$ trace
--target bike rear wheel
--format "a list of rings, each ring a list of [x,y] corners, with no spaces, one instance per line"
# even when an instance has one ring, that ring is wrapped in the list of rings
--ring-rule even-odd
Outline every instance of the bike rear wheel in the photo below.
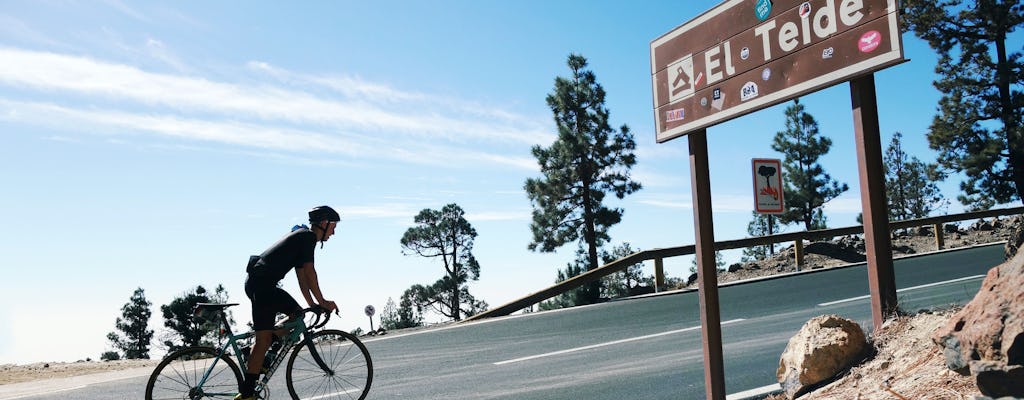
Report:
[[[157,365],[148,382],[145,393],[145,400],[196,399],[231,399],[237,394],[239,385],[242,381],[242,374],[237,364],[226,355],[217,360],[218,350],[210,347],[189,347],[173,352],[167,356]],[[203,385],[198,388],[198,383],[209,368],[216,360],[217,364]]]
[[[364,345],[355,335],[339,330],[324,330],[312,334],[309,339],[296,346],[288,361],[286,373],[286,381],[289,392],[294,400],[322,399],[331,400],[361,400],[365,398],[372,383],[373,373],[372,362],[369,353]],[[311,345],[328,371],[321,367],[310,348]]]

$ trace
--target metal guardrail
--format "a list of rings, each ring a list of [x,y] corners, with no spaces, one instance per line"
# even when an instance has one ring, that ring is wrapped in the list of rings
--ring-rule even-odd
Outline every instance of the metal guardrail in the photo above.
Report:
[[[663,258],[695,254],[695,245],[686,245],[676,247],[652,249],[640,251],[614,261],[508,303],[465,319],[467,321],[507,315],[604,277],[641,262],[654,260],[655,264],[656,287],[663,285]],[[863,233],[863,226],[846,227],[830,229],[787,233],[734,240],[715,242],[714,247],[715,251],[744,248],[793,241],[796,249],[796,262],[799,268],[803,263],[803,241]],[[930,225],[934,227],[937,249],[944,248],[944,233],[942,227],[944,223],[1000,216],[1024,214],[1024,207],[1016,207],[963,213],[924,218],[889,222],[890,231]]]

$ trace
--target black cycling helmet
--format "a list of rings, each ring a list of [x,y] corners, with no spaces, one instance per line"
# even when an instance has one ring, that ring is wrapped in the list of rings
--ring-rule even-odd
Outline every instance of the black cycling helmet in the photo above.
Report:
[[[340,215],[333,209],[328,206],[324,205],[315,207],[308,212],[310,224],[315,224],[323,221],[332,222],[336,222],[340,221]]]

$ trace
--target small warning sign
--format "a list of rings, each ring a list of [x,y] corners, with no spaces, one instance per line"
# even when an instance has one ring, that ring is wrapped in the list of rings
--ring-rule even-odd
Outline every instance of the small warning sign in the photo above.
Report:
[[[763,214],[780,214],[784,212],[784,195],[781,162],[779,159],[752,159],[753,182],[755,202],[755,212]]]

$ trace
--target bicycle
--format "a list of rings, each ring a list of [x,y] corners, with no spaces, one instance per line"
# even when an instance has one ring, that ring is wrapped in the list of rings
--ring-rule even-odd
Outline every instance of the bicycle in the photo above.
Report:
[[[286,382],[289,393],[294,400],[331,399],[365,399],[372,383],[373,369],[371,358],[365,346],[356,336],[340,330],[322,329],[331,318],[328,312],[321,322],[322,308],[312,307],[278,325],[274,330],[287,329],[288,333],[279,339],[280,345],[276,353],[272,351],[267,354],[263,372],[256,385],[257,399],[269,399],[269,380],[287,356]],[[249,331],[234,335],[224,309],[238,304],[198,303],[195,309],[196,316],[213,314],[221,323],[220,334],[228,340],[217,348],[206,346],[187,347],[170,353],[157,365],[148,382],[145,393],[145,400],[184,399],[231,399],[235,396],[248,360],[247,348],[251,349],[255,332]],[[308,327],[304,319],[309,312],[315,315]]]

